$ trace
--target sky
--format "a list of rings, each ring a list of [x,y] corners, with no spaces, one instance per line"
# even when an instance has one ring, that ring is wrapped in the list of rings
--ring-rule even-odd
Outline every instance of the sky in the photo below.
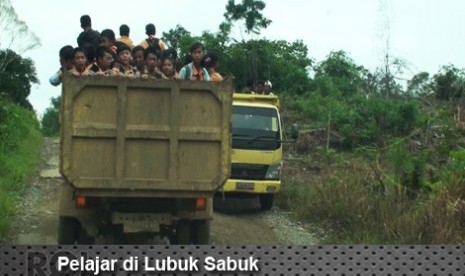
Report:
[[[423,70],[435,75],[443,65],[452,64],[459,68],[463,68],[465,63],[465,31],[463,24],[465,0],[353,0],[349,1],[337,0],[264,0],[266,4],[263,14],[272,21],[271,25],[258,36],[247,36],[239,23],[234,27],[232,35],[236,38],[254,38],[283,39],[289,41],[301,40],[308,46],[309,56],[317,62],[323,61],[331,51],[344,50],[355,63],[371,70],[382,66],[388,38],[390,56],[404,60],[411,70],[404,77],[409,78]],[[50,0],[33,1],[27,0],[10,0],[20,19],[26,22],[28,26],[41,40],[41,46],[22,55],[34,59],[40,84],[33,86],[29,100],[40,117],[50,105],[50,98],[58,96],[61,92],[61,87],[52,87],[47,80],[59,69],[58,50],[65,45],[77,46],[76,38],[82,30],[79,21],[81,15],[87,14],[91,15],[93,28],[99,31],[108,28],[113,29],[118,37],[120,24],[127,24],[131,29],[130,37],[137,43],[145,39],[145,24],[154,23],[157,28],[157,36],[179,24],[195,35],[200,35],[202,31],[216,32],[220,23],[224,21],[224,14],[227,0],[178,0],[174,1],[146,0],[127,1],[79,0],[54,1]]]

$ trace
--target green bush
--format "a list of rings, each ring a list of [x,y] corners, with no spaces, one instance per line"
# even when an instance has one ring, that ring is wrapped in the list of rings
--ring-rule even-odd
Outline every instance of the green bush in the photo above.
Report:
[[[329,121],[331,126],[331,130],[337,132],[341,138],[342,144],[347,148],[354,148],[358,146],[380,144],[386,143],[392,137],[400,137],[408,134],[423,121],[421,117],[416,103],[412,101],[390,100],[377,96],[368,97],[360,94],[351,96],[345,96],[335,95],[325,96],[328,92],[315,91],[299,102],[299,108],[302,112],[304,117],[312,121],[317,125],[326,127]]]
[[[50,137],[59,136],[60,130],[60,126],[59,117],[61,105],[61,96],[57,96],[59,97],[53,98],[51,100],[52,107],[47,108],[41,121],[42,127],[42,132],[44,136]]]
[[[33,112],[8,101],[0,99],[0,199],[0,240],[8,228],[11,217],[14,213],[16,200],[23,190],[25,181],[36,171],[36,167],[39,159],[39,148],[41,141],[41,135],[38,122]]]

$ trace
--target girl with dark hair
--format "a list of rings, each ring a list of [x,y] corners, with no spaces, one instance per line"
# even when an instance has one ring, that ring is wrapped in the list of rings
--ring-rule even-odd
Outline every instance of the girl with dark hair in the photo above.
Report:
[[[176,66],[177,54],[175,50],[173,49],[169,49],[165,51],[164,50],[162,57],[162,78],[165,79],[180,79],[179,75],[176,70]]]
[[[86,76],[90,74],[90,72],[87,66],[86,65],[87,60],[86,55],[86,51],[81,48],[77,47],[79,48],[75,48],[73,53],[74,55],[73,64],[74,62],[74,67],[71,71],[72,74],[76,76]]]
[[[210,75],[210,80],[213,81],[223,81],[223,78],[219,72],[218,73],[219,60],[216,54],[212,53],[210,53],[204,56],[203,63],[204,65],[208,71]]]

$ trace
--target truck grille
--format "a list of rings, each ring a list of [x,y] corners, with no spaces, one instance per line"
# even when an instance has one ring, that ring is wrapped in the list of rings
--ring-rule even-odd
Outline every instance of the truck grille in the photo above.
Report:
[[[260,180],[264,180],[268,167],[268,165],[246,164],[232,164],[231,171],[231,179],[239,179]]]

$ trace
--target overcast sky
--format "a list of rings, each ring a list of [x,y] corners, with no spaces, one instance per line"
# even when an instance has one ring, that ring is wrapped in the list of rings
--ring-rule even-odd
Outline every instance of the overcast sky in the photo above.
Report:
[[[284,39],[290,41],[301,39],[308,46],[309,56],[318,62],[323,60],[333,50],[344,50],[358,64],[372,70],[381,65],[386,42],[386,26],[389,26],[390,55],[406,60],[414,72],[425,71],[435,74],[443,65],[452,64],[460,68],[464,67],[465,59],[465,31],[463,27],[465,4],[464,0],[353,0],[349,1],[337,0],[267,0],[264,15],[274,22],[260,35],[270,39]],[[51,1],[10,0],[18,15],[41,40],[42,47],[24,54],[35,61],[40,84],[33,87],[29,100],[40,115],[50,106],[50,97],[55,97],[61,93],[61,87],[52,87],[47,79],[59,69],[58,52],[61,47],[68,44],[77,46],[76,38],[81,31],[79,19],[82,14],[89,14],[92,18],[93,28],[100,31],[106,28],[112,28],[118,37],[119,26],[124,23],[129,25],[131,29],[130,37],[137,43],[145,38],[145,24],[154,23],[157,27],[157,36],[179,24],[195,35],[199,35],[205,30],[216,32],[220,23],[225,20],[223,16],[227,0],[178,0],[174,1],[146,0],[127,1],[117,0],[109,1],[81,0]],[[234,28],[233,37],[241,38],[241,28]]]

